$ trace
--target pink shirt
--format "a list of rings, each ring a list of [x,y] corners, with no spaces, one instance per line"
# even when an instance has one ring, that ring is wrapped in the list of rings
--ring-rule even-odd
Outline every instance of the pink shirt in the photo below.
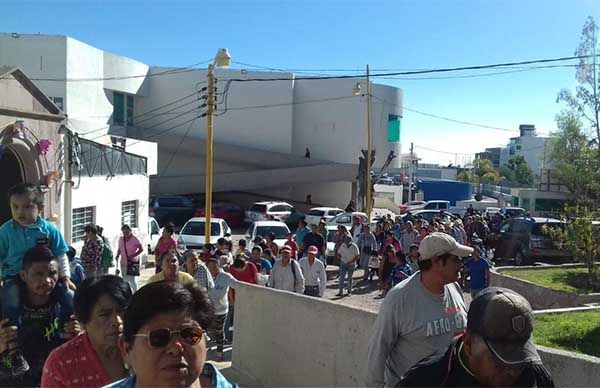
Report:
[[[83,333],[53,350],[48,357],[44,365],[41,383],[41,387],[55,388],[56,387],[69,387],[94,388],[103,386],[111,383],[109,376],[100,361],[98,356],[92,346],[87,334]]]
[[[127,264],[127,258],[132,261],[135,262],[139,261],[139,256],[132,256],[138,249],[142,247],[141,243],[136,237],[132,235],[126,242],[123,236],[119,238],[118,249],[118,253],[120,253],[121,260],[120,261],[121,264]]]
[[[155,248],[155,254],[156,258],[160,258],[161,255],[171,249],[175,249],[177,248],[177,244],[175,240],[171,238],[167,239],[162,239],[158,242],[156,247]]]

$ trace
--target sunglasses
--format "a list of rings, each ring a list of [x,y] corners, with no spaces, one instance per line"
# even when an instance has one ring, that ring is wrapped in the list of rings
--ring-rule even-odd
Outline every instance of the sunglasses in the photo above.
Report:
[[[156,348],[161,348],[166,346],[170,343],[174,336],[178,336],[185,344],[192,346],[196,345],[203,339],[204,331],[199,327],[186,327],[179,330],[172,330],[168,328],[164,328],[156,329],[144,334],[135,334],[134,337],[146,337],[151,347]]]

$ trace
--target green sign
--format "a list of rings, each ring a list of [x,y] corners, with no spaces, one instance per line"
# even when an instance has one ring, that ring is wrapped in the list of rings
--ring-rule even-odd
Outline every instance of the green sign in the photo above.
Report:
[[[401,117],[397,115],[390,114],[388,117],[387,134],[387,138],[388,142],[400,142],[401,119]]]

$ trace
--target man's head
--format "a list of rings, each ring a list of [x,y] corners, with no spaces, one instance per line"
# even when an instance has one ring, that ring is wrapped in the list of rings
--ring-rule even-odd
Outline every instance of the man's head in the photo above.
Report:
[[[343,240],[346,245],[349,246],[351,245],[352,241],[352,237],[348,235],[345,235]]]
[[[214,278],[218,275],[220,271],[219,260],[215,258],[209,258],[207,261],[207,267],[209,271],[213,277]]]
[[[213,245],[209,243],[203,245],[203,252],[206,254],[211,253],[212,249],[213,249]]]
[[[318,225],[314,224],[312,224],[310,228],[311,229],[311,233],[314,234],[318,234]]]
[[[481,248],[478,246],[474,246],[472,256],[475,261],[477,261],[480,259],[481,255]]]
[[[238,245],[241,250],[245,249],[247,245],[247,244],[245,239],[241,239],[238,241]]]
[[[313,245],[310,245],[308,249],[308,257],[311,262],[315,259],[319,252],[317,247]]]
[[[302,229],[306,227],[307,225],[306,221],[304,219],[300,219],[298,223],[298,226]]]
[[[258,235],[254,238],[253,243],[257,245],[262,245],[264,243],[263,238],[261,235]]]
[[[409,249],[409,253],[410,257],[414,258],[418,258],[419,256],[419,246],[415,244],[412,244]]]
[[[268,248],[263,250],[263,254],[266,260],[271,260],[273,254],[271,249]]]
[[[44,198],[43,194],[39,188],[31,184],[23,183],[12,187],[7,191],[12,217],[20,225],[25,226],[33,224],[43,210],[44,202]]]
[[[360,225],[361,221],[360,217],[356,216],[354,217],[353,218],[353,224],[356,225]]]
[[[413,223],[411,221],[407,221],[406,224],[406,229],[408,232],[412,232],[413,230]]]
[[[290,259],[291,255],[291,249],[289,246],[285,246],[281,248],[280,252],[281,258],[283,261],[287,263]]]
[[[447,234],[438,232],[433,232],[423,239],[419,248],[420,257],[418,262],[420,270],[424,272],[432,272],[441,281],[445,284],[451,283],[458,280],[459,272],[461,265],[461,258],[468,256],[473,252],[472,248],[457,243],[453,237]]]
[[[223,251],[225,247],[226,239],[222,237],[217,240],[217,249]]]
[[[32,295],[41,298],[48,297],[55,287],[58,280],[58,265],[53,253],[46,245],[39,245],[27,251],[24,256],[22,269],[20,276],[26,285],[28,295]]]
[[[254,246],[251,252],[251,257],[252,261],[256,262],[260,260],[263,252],[261,247],[259,246]]]
[[[468,314],[467,332],[464,339],[463,353],[469,369],[473,373],[476,380],[483,386],[510,386],[518,380],[523,370],[527,365],[541,363],[540,357],[531,340],[531,335],[533,331],[534,321],[531,307],[527,300],[517,293],[511,290],[493,287],[486,289],[476,298],[471,303]]]
[[[267,237],[267,241],[270,243],[272,243],[275,239],[275,234],[273,232],[269,232],[266,237]]]

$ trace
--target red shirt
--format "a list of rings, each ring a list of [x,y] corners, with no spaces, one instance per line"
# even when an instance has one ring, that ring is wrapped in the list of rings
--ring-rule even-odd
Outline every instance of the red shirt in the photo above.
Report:
[[[86,333],[84,333],[65,343],[51,352],[46,361],[43,370],[41,386],[46,387],[69,387],[92,388],[101,387],[112,382],[94,350]]]
[[[247,261],[245,267],[242,271],[238,271],[237,268],[230,267],[230,273],[235,279],[239,281],[253,284],[257,284],[256,280],[256,276],[258,272],[257,268],[253,262]]]

